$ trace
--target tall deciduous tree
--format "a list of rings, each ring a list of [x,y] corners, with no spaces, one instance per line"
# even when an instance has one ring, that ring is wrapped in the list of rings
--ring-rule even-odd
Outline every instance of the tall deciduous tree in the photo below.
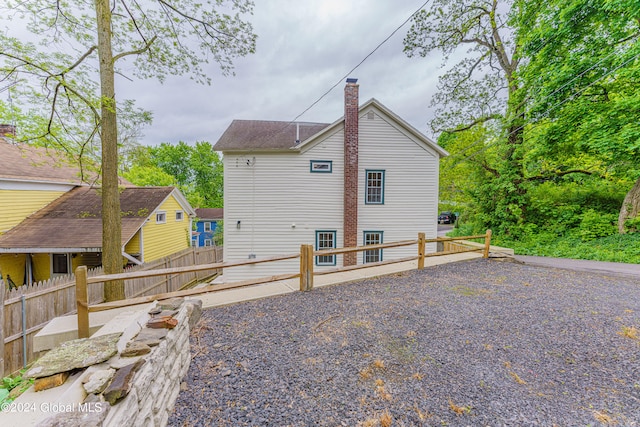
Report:
[[[80,145],[87,145],[97,133],[101,139],[103,218],[103,261],[106,273],[118,273],[122,268],[118,179],[117,128],[118,106],[115,96],[115,74],[130,74],[140,78],[156,77],[162,80],[168,75],[190,74],[197,82],[210,83],[210,71],[204,67],[211,61],[218,64],[224,74],[231,73],[234,58],[252,53],[255,49],[255,36],[249,23],[243,20],[243,15],[252,11],[253,3],[249,0],[180,0],[103,0],[70,2],[42,0],[8,1],[0,16],[7,17],[17,16],[25,19],[29,30],[40,40],[38,45],[0,34],[0,82],[24,82],[24,101],[48,103],[49,123],[44,135],[63,141],[63,137],[56,134],[59,127],[66,136],[73,138],[73,128],[89,129]],[[111,300],[124,298],[124,289],[122,283],[110,283],[105,288],[105,299]]]
[[[532,2],[528,5],[534,18],[521,30],[527,36],[524,51],[529,60],[521,75],[527,84],[529,104],[528,113],[537,131],[532,134],[536,144],[555,157],[559,150],[573,155],[577,162],[598,158],[609,174],[625,176],[636,181],[622,204],[618,222],[620,233],[625,231],[625,221],[640,215],[640,169],[637,165],[640,160],[640,55],[640,0],[550,0],[542,3]]]
[[[482,163],[484,168],[492,178],[492,196],[487,197],[488,203],[482,208],[489,214],[488,226],[502,226],[504,231],[509,231],[509,224],[515,224],[522,221],[525,189],[526,182],[522,165],[523,119],[524,105],[520,96],[517,72],[520,62],[520,43],[518,33],[512,24],[520,18],[521,11],[518,4],[507,0],[434,0],[428,10],[422,10],[413,17],[413,24],[404,41],[405,53],[409,56],[419,55],[424,57],[435,51],[441,51],[447,60],[451,56],[464,57],[440,78],[438,90],[431,103],[436,107],[436,116],[432,123],[433,131],[462,132],[480,125],[493,126],[501,132],[501,139],[491,142],[481,139],[476,143],[479,151],[485,149],[487,144],[498,144],[495,148],[503,161],[496,164]]]

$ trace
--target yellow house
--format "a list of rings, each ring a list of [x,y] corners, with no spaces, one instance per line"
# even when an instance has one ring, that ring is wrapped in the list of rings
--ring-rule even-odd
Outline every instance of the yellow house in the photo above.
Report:
[[[11,283],[19,286],[71,273],[78,265],[101,266],[102,236],[101,199],[98,188],[93,188],[81,179],[79,170],[49,150],[6,142],[0,136],[0,275],[7,285]],[[191,223],[196,214],[180,191],[172,187],[134,187],[129,184],[121,193],[122,241],[123,264],[140,264],[172,254],[190,246]]]
[[[4,140],[0,134],[0,235],[8,231],[30,215],[77,186],[86,185],[82,181],[79,169],[69,164],[53,151],[21,144],[14,144]]]
[[[13,282],[17,285],[69,274],[79,265],[96,266],[101,265],[102,231],[101,197],[99,188],[85,187],[76,187],[27,218],[0,237],[0,268],[10,274]],[[172,254],[190,246],[191,223],[195,213],[179,190],[173,187],[126,187],[120,192],[122,231],[121,237],[123,264],[140,264]]]

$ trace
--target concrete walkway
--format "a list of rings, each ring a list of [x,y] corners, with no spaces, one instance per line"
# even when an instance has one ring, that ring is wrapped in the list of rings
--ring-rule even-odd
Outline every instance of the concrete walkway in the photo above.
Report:
[[[626,277],[632,277],[640,279],[640,264],[630,264],[611,262],[606,262],[586,260],[532,256],[515,255],[515,259],[526,264],[537,266],[558,268],[565,269],[614,275],[618,275]]]
[[[239,288],[193,295],[189,297],[203,300],[203,308],[207,308],[237,303],[245,301],[295,292],[299,292],[299,279],[295,278]],[[364,268],[348,271],[314,276],[314,287],[319,287],[342,283],[417,269],[417,260]],[[46,351],[60,343],[77,337],[77,315],[68,315],[53,319],[40,331],[33,338],[34,351]],[[89,321],[92,332],[99,329],[116,316],[134,315],[141,310],[148,310],[150,304],[142,304],[116,309],[89,313]],[[429,257],[425,258],[425,267],[480,258],[483,254],[475,252]]]
[[[202,300],[204,308],[226,305],[266,297],[285,294],[300,291],[299,279],[295,278],[246,287],[193,296]],[[417,269],[417,260],[384,265],[322,275],[314,276],[314,287],[320,287],[391,274]],[[474,252],[429,257],[425,258],[425,267],[480,258],[483,254]]]

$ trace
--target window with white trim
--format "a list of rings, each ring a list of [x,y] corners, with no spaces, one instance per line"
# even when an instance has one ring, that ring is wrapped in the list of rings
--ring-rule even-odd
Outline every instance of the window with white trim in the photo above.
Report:
[[[366,170],[365,201],[366,204],[384,204],[384,188],[385,170]]]
[[[316,231],[316,250],[330,249],[334,249],[336,244],[336,231]],[[316,265],[320,266],[325,265],[336,265],[336,255],[323,255],[316,257]]]
[[[175,212],[175,220],[176,222],[183,221],[184,217],[184,215],[183,211],[179,210]]]
[[[204,245],[205,247],[209,247],[212,246],[212,239],[204,239]]]
[[[156,223],[158,224],[162,224],[166,223],[166,212],[163,212],[161,211],[156,213]]]
[[[204,225],[204,231],[206,232],[210,232],[211,230],[211,223],[209,222],[205,222],[203,223]]]
[[[363,233],[364,241],[364,245],[383,244],[383,231],[366,231]],[[378,262],[382,261],[382,249],[363,250],[364,257],[363,262],[368,263]]]

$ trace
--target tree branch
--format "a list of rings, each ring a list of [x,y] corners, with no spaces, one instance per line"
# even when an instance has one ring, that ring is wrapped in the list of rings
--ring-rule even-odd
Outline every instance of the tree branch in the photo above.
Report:
[[[499,119],[503,117],[501,114],[492,114],[478,118],[473,121],[469,124],[460,126],[453,129],[449,129],[439,130],[441,132],[452,133],[456,133],[466,131],[479,124],[481,124],[491,120]]]
[[[157,35],[155,35],[148,41],[147,41],[143,47],[137,50],[125,52],[120,53],[116,55],[114,55],[113,60],[114,63],[118,60],[124,57],[132,55],[136,55],[141,54],[149,50],[151,46],[157,38]]]
[[[550,180],[554,178],[558,178],[566,175],[575,173],[579,174],[588,175],[592,175],[595,173],[587,170],[575,169],[571,169],[573,170],[559,171],[549,175],[541,175],[530,177],[525,178],[524,181],[528,182],[541,181],[546,181]]]

